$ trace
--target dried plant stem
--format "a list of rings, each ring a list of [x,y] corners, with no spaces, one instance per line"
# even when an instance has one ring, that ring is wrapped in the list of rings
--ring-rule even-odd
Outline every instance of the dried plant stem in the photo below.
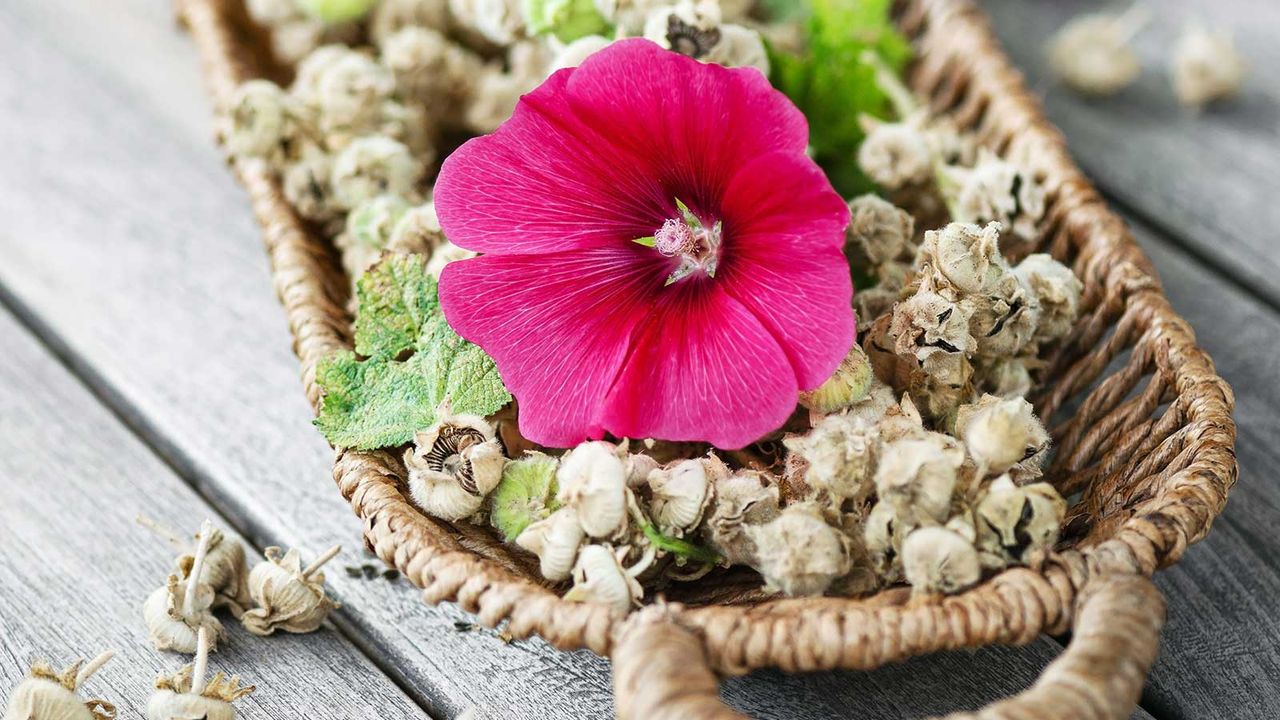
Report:
[[[207,629],[203,626],[198,629],[197,642],[197,650],[192,672],[190,693],[199,696],[205,687],[209,647],[209,638]]]
[[[341,545],[335,545],[325,552],[304,569],[302,574],[303,578],[308,578],[317,571],[325,564],[338,555],[341,551]]]
[[[196,601],[198,587],[203,565],[205,560],[212,531],[212,523],[206,519],[202,524],[200,530],[200,539],[195,552],[185,591],[183,605],[183,614],[189,614]]]
[[[136,522],[140,525],[152,531],[163,538],[177,550],[184,550],[188,545],[187,541],[183,540],[180,536],[171,529],[160,524],[152,518],[139,514],[136,518]]]
[[[79,670],[76,676],[75,681],[77,688],[86,681],[114,657],[115,652],[111,650],[103,652]]]

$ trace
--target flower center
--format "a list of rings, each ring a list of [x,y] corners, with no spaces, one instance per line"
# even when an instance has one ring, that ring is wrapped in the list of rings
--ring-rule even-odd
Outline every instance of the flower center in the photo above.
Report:
[[[677,198],[676,203],[680,212],[680,217],[667,219],[653,236],[634,240],[640,244],[654,248],[663,256],[678,259],[678,264],[665,281],[668,286],[700,272],[710,277],[714,277],[719,263],[722,240],[722,224],[719,220],[709,228],[683,203]]]

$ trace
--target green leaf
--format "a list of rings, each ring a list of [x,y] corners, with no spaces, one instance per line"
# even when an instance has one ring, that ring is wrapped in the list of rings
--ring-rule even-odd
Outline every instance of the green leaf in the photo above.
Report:
[[[580,38],[591,35],[611,36],[613,27],[599,11],[594,0],[523,0],[523,10],[529,31],[535,35],[547,33],[553,34],[561,42],[568,43]]]
[[[316,380],[324,394],[315,424],[334,446],[364,450],[403,445],[411,440],[415,432],[435,424],[438,407],[447,400],[455,413],[489,416],[511,401],[493,362],[482,349],[462,339],[449,327],[439,306],[436,281],[425,272],[425,257],[414,255],[392,255],[361,277],[357,285],[356,352],[338,352],[318,363]]]
[[[555,458],[540,454],[533,454],[506,464],[500,481],[490,497],[490,521],[494,528],[500,531],[508,542],[513,541],[532,523],[546,518],[560,506],[555,499],[558,488],[556,477],[558,462]]]
[[[716,564],[722,559],[718,554],[709,548],[692,543],[682,539],[662,534],[652,523],[644,523],[641,528],[645,536],[656,549],[668,552],[676,556],[708,564]]]
[[[893,26],[890,17],[891,0],[809,0],[806,30],[807,50],[799,55],[782,52],[770,46],[771,82],[796,104],[808,119],[815,160],[822,166],[838,191],[847,197],[874,190],[874,185],[856,165],[856,152],[865,134],[857,121],[862,113],[886,119],[891,113],[889,99],[876,82],[875,68],[861,57],[864,51],[872,50],[895,72],[900,72],[911,56],[910,44]]]
[[[366,15],[376,4],[376,0],[296,0],[298,6],[306,13],[316,19],[328,24],[339,24],[358,20]]]

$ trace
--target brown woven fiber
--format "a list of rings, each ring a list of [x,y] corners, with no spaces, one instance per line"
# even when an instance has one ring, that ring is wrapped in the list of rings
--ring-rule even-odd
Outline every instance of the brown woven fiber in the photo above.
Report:
[[[1025,158],[1050,195],[1038,242],[1014,252],[1044,251],[1072,266],[1085,285],[1080,319],[1068,339],[1053,351],[1036,406],[1051,427],[1058,453],[1046,476],[1067,496],[1076,494],[1059,549],[1035,568],[1010,568],[962,595],[912,598],[909,589],[895,587],[866,598],[773,599],[756,591],[759,582],[716,573],[680,592],[680,602],[663,602],[627,616],[598,605],[565,602],[524,557],[481,528],[431,519],[410,504],[400,460],[385,452],[339,452],[333,478],[363,523],[366,543],[419,587],[428,603],[455,601],[490,626],[506,621],[514,636],[540,635],[562,649],[586,648],[613,658],[619,716],[627,718],[738,718],[718,700],[717,677],[769,666],[789,671],[864,669],[942,649],[1028,643],[1042,633],[1074,633],[1067,651],[1025,693],[961,718],[1126,718],[1155,656],[1165,603],[1148,577],[1206,534],[1236,478],[1232,392],[1195,341],[1191,327],[1170,308],[1153,270],[1125,226],[1071,161],[1061,135],[1049,125],[971,0],[906,0],[897,9],[897,20],[918,51],[908,79],[917,93],[995,150]],[[276,289],[286,308],[308,397],[316,405],[315,363],[330,352],[350,347],[351,320],[345,309],[347,284],[331,248],[295,216],[266,167],[243,160],[233,166],[248,190],[270,254]],[[242,80],[275,73],[238,0],[179,0],[180,12],[204,56],[209,83],[219,111]]]

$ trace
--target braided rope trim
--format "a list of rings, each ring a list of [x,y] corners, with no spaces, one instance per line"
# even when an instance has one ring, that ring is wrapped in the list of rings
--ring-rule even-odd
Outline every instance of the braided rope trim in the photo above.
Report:
[[[709,663],[719,673],[738,673],[771,665],[790,671],[870,667],[941,649],[1030,642],[1041,632],[1061,633],[1070,626],[1073,602],[1089,578],[1114,571],[1148,575],[1181,557],[1187,546],[1205,535],[1236,478],[1232,392],[1164,296],[1154,271],[1125,226],[1071,161],[1061,134],[1047,122],[972,0],[905,0],[896,8],[900,27],[914,40],[919,56],[909,78],[915,90],[994,150],[1018,153],[1043,180],[1051,201],[1036,248],[1071,264],[1085,285],[1081,320],[1049,362],[1048,384],[1037,405],[1049,419],[1074,399],[1084,398],[1072,419],[1053,429],[1059,450],[1053,471],[1065,475],[1065,488],[1084,490],[1068,528],[1078,530],[1073,544],[1030,568],[1011,568],[961,595],[912,599],[901,587],[864,598],[771,599],[748,605],[670,606],[683,623],[702,634]],[[366,545],[422,589],[426,603],[457,602],[489,626],[505,621],[514,637],[538,634],[558,647],[609,654],[627,616],[602,606],[565,602],[539,579],[529,563],[486,532],[429,519],[408,501],[400,462],[386,453],[341,451],[334,462],[334,481],[363,522]],[[266,168],[252,161],[232,163],[249,195],[270,256],[275,288],[285,307],[308,398],[316,406],[315,364],[333,350],[350,347],[345,283],[331,250],[296,217]],[[272,67],[238,0],[178,0],[179,13],[201,50],[211,93],[219,113],[239,83]]]

